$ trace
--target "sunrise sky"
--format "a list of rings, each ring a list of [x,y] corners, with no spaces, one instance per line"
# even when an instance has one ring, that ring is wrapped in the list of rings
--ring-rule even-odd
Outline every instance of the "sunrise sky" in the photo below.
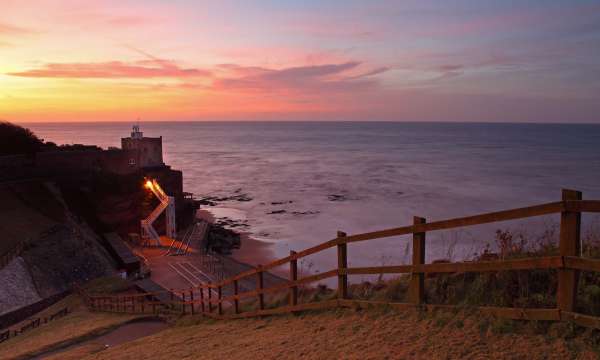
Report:
[[[138,117],[149,120],[348,120],[600,122],[600,1],[323,1],[200,1],[116,0],[112,1],[0,0],[0,119],[12,121],[130,121]]]

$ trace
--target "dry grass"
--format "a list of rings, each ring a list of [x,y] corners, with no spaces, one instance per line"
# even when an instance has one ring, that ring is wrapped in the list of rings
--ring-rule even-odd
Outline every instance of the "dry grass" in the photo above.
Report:
[[[586,335],[579,335],[571,340],[558,336],[565,332],[559,329],[550,330],[557,336],[539,335],[531,327],[515,334],[512,327],[491,318],[482,323],[482,319],[462,314],[441,313],[436,315],[423,315],[414,311],[396,312],[392,310],[378,309],[359,311],[339,309],[335,311],[305,313],[301,315],[289,315],[259,319],[216,321],[199,318],[185,317],[186,323],[145,338],[100,351],[96,348],[79,348],[61,354],[63,359],[179,359],[190,358],[213,359],[281,359],[292,358],[315,359],[398,359],[411,358],[434,359],[463,358],[478,359],[499,358],[522,359],[595,359],[596,355],[582,339]]]
[[[35,354],[43,352],[77,342],[82,339],[92,336],[117,326],[139,316],[135,315],[121,314],[93,313],[89,312],[83,305],[77,296],[72,295],[54,305],[48,311],[61,308],[67,306],[74,311],[63,318],[62,318],[41,326],[0,344],[0,359],[11,359],[28,358]]]

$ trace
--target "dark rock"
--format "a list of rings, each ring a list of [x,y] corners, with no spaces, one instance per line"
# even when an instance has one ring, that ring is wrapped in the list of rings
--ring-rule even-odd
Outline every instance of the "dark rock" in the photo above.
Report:
[[[198,201],[206,203],[205,205],[214,206],[221,202],[234,201],[245,202],[254,200],[248,194],[240,193],[241,189],[237,189],[234,193],[237,195],[225,196],[221,197],[213,196],[208,196],[200,198]]]
[[[226,228],[218,224],[212,224],[209,229],[208,240],[206,246],[209,250],[216,252],[220,254],[230,254],[232,249],[239,249],[241,245],[240,235],[234,231]]]
[[[329,201],[344,201],[348,200],[346,196],[345,195],[335,194],[329,194],[328,197]]]
[[[311,215],[318,214],[321,212],[319,211],[295,211],[291,213],[294,215]]]
[[[201,199],[195,201],[200,205],[212,206],[216,206],[217,204],[217,203],[211,200],[209,200],[205,198]]]
[[[279,205],[290,204],[294,202],[291,200],[289,201],[283,201],[275,202],[271,202],[271,205]]]
[[[268,214],[281,214],[286,213],[286,210],[276,210],[272,211],[267,213]]]

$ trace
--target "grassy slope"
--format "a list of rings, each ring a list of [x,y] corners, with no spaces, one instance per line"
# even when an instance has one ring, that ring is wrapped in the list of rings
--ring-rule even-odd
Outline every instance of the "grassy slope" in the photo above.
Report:
[[[0,344],[0,359],[28,358],[33,354],[43,352],[66,344],[75,342],[79,339],[102,332],[124,323],[139,316],[134,315],[97,313],[90,313],[81,303],[80,299],[76,295],[71,295],[34,317],[43,317],[53,313],[66,306],[73,310],[69,315],[51,322],[38,328],[25,333]],[[17,325],[10,328],[20,327]]]
[[[461,314],[454,315],[446,313],[429,316],[412,311],[398,312],[390,310],[369,310],[358,312],[340,309],[335,311],[317,312],[256,319],[217,321],[188,317],[180,320],[180,325],[151,336],[98,352],[97,348],[79,348],[60,354],[63,359],[137,359],[145,358],[160,359],[194,358],[211,359],[273,359],[277,358],[332,359],[338,358],[363,359],[421,358],[426,359],[457,358],[485,359],[490,358],[533,359],[596,359],[596,354],[582,341],[584,334],[568,340],[558,334],[564,334],[564,329],[559,327],[550,329],[549,335],[539,335],[532,329],[517,330],[508,325]]]

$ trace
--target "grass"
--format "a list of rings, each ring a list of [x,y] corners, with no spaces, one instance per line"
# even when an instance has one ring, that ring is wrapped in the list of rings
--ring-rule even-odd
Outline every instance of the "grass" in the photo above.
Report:
[[[71,314],[29,331],[0,344],[0,359],[28,358],[40,353],[68,346],[105,332],[135,318],[139,315],[123,314],[91,313],[85,308],[77,295],[71,295],[52,307],[56,308],[69,307]]]
[[[114,294],[124,292],[134,288],[134,284],[130,281],[121,278],[116,276],[108,276],[94,279],[87,283],[83,286],[83,290],[89,295]]]
[[[417,312],[376,309],[360,311],[345,309],[338,309],[334,311],[311,311],[296,315],[286,315],[263,318],[217,321],[196,316],[184,317],[173,327],[154,335],[100,351],[96,349],[74,349],[61,355],[66,359],[136,359],[145,358],[162,359],[185,358],[220,359],[251,359],[296,358],[314,359],[343,358],[353,359],[420,358],[527,358],[536,359],[595,358],[594,348],[587,338],[588,333],[576,333],[574,337],[561,336],[559,328],[550,336],[531,332],[520,323],[500,321],[487,317],[484,326],[479,318],[464,312],[453,313],[439,312],[421,318]]]
[[[63,358],[132,359],[151,357],[157,359],[183,358],[187,357],[245,359],[282,358],[337,358],[342,354],[349,358],[386,358],[391,354],[399,358],[453,358],[472,357],[495,358],[596,358],[600,353],[600,331],[562,322],[508,320],[481,314],[473,310],[473,305],[486,305],[524,307],[555,307],[556,271],[537,270],[470,274],[444,274],[427,277],[425,286],[427,303],[460,305],[456,311],[399,311],[386,306],[361,310],[337,309],[330,311],[310,311],[273,317],[220,321],[194,316],[181,317],[174,327],[155,335],[101,351],[97,348],[79,348],[65,353]],[[30,354],[33,349],[47,349],[69,339],[85,336],[128,320],[126,316],[88,313],[81,311],[53,329],[43,327],[31,333],[32,342],[28,343],[27,337],[10,341],[22,342],[11,349],[26,348]],[[531,240],[521,234],[500,229],[496,234],[495,253],[489,247],[472,260],[507,259],[552,255],[556,253],[556,231],[546,231],[543,236]],[[351,284],[349,290],[352,298],[392,302],[406,302],[410,276],[401,276],[393,279]],[[600,316],[600,277],[595,274],[581,273],[578,302],[581,311]],[[322,301],[336,298],[337,292],[323,285],[302,287],[299,292],[299,303]],[[88,284],[85,289],[92,293],[112,293],[126,291],[131,286],[128,282],[105,277]],[[266,308],[273,308],[288,305],[288,291],[265,295]],[[600,258],[600,241],[596,238],[585,237],[585,256]],[[241,303],[244,312],[257,308],[256,298]],[[77,330],[76,335],[67,334],[69,326]]]
[[[426,302],[430,304],[446,304],[466,307],[485,306],[556,308],[557,270],[529,270],[477,273],[429,274],[425,280]],[[557,226],[550,223],[540,236],[532,237],[517,231],[499,230],[495,233],[494,244],[488,246],[479,254],[474,256],[470,261],[481,261],[499,259],[512,259],[558,255],[558,233]],[[351,297],[355,299],[392,302],[408,302],[408,287],[411,275],[402,275],[396,278],[374,282],[366,281],[350,285],[349,290]],[[581,272],[578,289],[577,304],[577,311],[594,316],[600,316],[600,273]],[[600,258],[600,238],[596,231],[586,231],[583,236],[583,253],[585,257]]]

